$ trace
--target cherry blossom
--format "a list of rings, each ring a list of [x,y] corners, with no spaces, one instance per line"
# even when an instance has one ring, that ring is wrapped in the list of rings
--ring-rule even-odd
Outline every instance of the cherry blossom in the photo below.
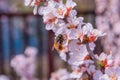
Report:
[[[106,75],[110,78],[108,79],[115,80],[120,80],[120,75],[119,71],[120,73],[120,68],[119,67],[117,68],[108,68],[105,70],[105,74],[108,74]]]
[[[74,79],[75,78],[76,79],[80,79],[82,76],[83,72],[79,69],[75,69],[70,75],[70,78]]]
[[[24,0],[25,5],[27,6],[31,5],[30,6],[34,7],[33,13],[36,14],[37,14],[38,7],[40,4],[41,0]]]
[[[29,47],[25,50],[25,54],[27,55],[21,54],[17,55],[12,59],[10,64],[11,66],[21,78],[21,80],[38,80],[34,77],[35,71],[35,66],[36,68],[35,63],[35,56],[37,52],[36,48]]]
[[[119,26],[120,24],[116,21],[120,19],[119,18],[118,14],[116,15],[112,15],[113,13],[117,13],[118,9],[119,8],[115,7],[114,10],[110,10],[114,7],[111,6],[107,7],[107,0],[96,0],[97,5],[96,12],[98,14],[105,14],[105,16],[103,15],[98,15],[96,18],[96,24],[98,24],[98,29],[94,29],[91,23],[87,23],[83,22],[83,17],[77,17],[77,11],[73,8],[77,5],[76,4],[73,0],[66,0],[66,3],[62,0],[42,0],[43,4],[43,5],[40,6],[41,0],[25,0],[25,5],[27,6],[29,5],[34,7],[34,11],[33,9],[34,14],[38,13],[43,16],[43,21],[45,25],[46,30],[51,30],[53,31],[55,35],[53,47],[58,53],[61,59],[65,61],[72,66],[72,73],[68,72],[66,69],[60,70],[59,71],[52,74],[50,80],[71,80],[78,79],[76,80],[82,79],[82,75],[87,74],[90,79],[91,77],[91,80],[120,80],[120,75],[119,73],[120,71],[118,63],[114,61],[118,61],[118,57],[114,60],[111,53],[108,55],[104,52],[98,55],[99,54],[94,54],[94,50],[96,45],[94,43],[98,38],[106,35],[106,33],[110,34],[112,34],[105,37],[109,39],[109,41],[105,41],[106,49],[114,45],[112,44],[107,46],[107,44],[112,42],[114,38],[110,38],[113,37],[115,32],[115,34],[119,34],[118,24]],[[34,59],[33,59],[35,54],[31,54],[38,52],[34,49],[30,50],[26,50],[25,53],[28,57],[27,59],[24,55],[19,55],[18,58],[14,58],[17,60],[13,60],[11,64],[14,69],[23,76],[29,73],[20,72],[19,69],[23,68],[24,70],[27,64],[29,64],[30,65],[34,63]],[[114,24],[113,26],[114,33],[112,33],[108,30],[110,25],[109,24],[109,23]],[[118,0],[110,0],[109,4],[113,5],[117,4]],[[21,67],[17,69],[16,66],[19,61]],[[104,13],[107,9],[110,13]],[[23,63],[20,62],[23,60],[27,61]],[[33,69],[32,67],[32,69],[30,67],[31,73]],[[26,76],[22,78],[25,80]],[[115,50],[115,47],[111,48]],[[32,73],[28,75],[32,75],[34,73]],[[103,32],[101,31],[99,30],[103,30]],[[105,28],[100,28],[103,27]]]
[[[96,76],[95,74],[94,76],[94,80],[120,80],[120,75],[119,71],[120,73],[120,68],[118,67],[119,68],[115,68],[111,67],[113,68],[107,68],[105,69],[105,73],[103,75],[101,72],[97,72]]]
[[[98,56],[100,57],[96,56],[97,58],[100,62],[100,66],[102,66],[106,68],[107,67],[113,66],[113,61],[112,54],[108,55],[104,53],[102,53]],[[99,62],[98,61],[98,63],[99,63]]]
[[[70,79],[69,75],[71,74],[65,69],[59,69],[59,70],[51,74],[51,76],[50,80],[73,80],[71,79]]]

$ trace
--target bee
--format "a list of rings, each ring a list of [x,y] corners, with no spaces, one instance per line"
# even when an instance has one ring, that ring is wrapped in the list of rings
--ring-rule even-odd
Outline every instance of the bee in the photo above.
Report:
[[[57,49],[55,50],[60,51],[64,49],[63,45],[62,45],[65,39],[65,35],[64,34],[60,34],[55,38],[54,42],[53,49]]]

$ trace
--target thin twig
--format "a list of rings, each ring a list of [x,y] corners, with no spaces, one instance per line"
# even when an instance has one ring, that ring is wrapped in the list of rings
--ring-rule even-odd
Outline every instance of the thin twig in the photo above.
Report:
[[[92,59],[95,63],[96,67],[100,69],[100,67],[98,63],[99,60],[96,58],[93,52],[90,48],[89,45],[89,43],[86,43],[86,47],[89,54]]]
[[[93,80],[93,77],[86,71],[87,76],[88,74],[89,80]]]
[[[86,47],[88,52],[90,56],[94,61],[98,61],[98,60],[94,55],[93,51],[90,49],[89,44],[90,43],[86,43]]]
[[[86,47],[89,54],[92,59],[95,63],[97,69],[99,69],[103,74],[104,72],[103,68],[104,70],[104,68],[98,64],[99,61],[95,56],[92,50],[90,49],[89,44],[90,43],[86,43]]]

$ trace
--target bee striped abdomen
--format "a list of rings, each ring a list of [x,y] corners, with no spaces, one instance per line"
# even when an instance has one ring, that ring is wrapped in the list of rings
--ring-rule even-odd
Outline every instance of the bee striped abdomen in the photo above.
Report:
[[[59,34],[56,38],[54,42],[54,48],[58,51],[60,51],[64,49],[63,46],[63,42],[65,39],[63,35],[61,34]]]

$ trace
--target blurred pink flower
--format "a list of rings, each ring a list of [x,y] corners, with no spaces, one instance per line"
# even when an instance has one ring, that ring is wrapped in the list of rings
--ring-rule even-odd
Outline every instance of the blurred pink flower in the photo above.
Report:
[[[28,47],[25,51],[25,53],[27,56],[24,55],[24,54],[16,55],[11,61],[11,65],[10,63],[11,66],[21,78],[21,80],[36,80],[36,78],[34,77],[36,65],[35,67],[35,59],[37,51],[37,49],[32,47]]]
[[[0,75],[0,80],[10,80],[8,76],[2,75]]]

